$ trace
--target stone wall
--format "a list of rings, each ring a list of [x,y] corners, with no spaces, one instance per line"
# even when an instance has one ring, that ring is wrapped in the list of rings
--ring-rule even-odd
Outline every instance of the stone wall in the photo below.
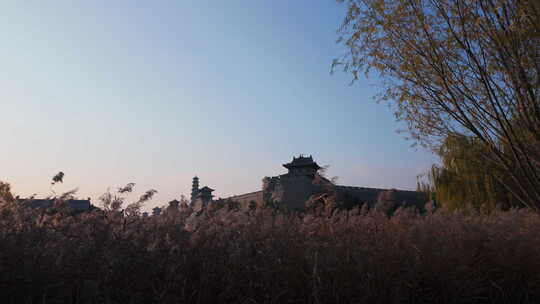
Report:
[[[241,208],[245,209],[249,208],[251,202],[254,202],[257,206],[261,206],[263,203],[263,191],[255,191],[257,192],[245,193],[247,194],[238,195],[227,198],[231,200],[240,204]]]
[[[413,206],[420,207],[427,201],[425,194],[416,191],[389,189],[343,186],[335,186],[335,190],[337,201],[341,202],[346,207],[350,207],[366,203],[370,206],[374,206],[383,192],[384,193],[391,193],[392,199],[396,205],[407,207]]]
[[[415,191],[358,187],[331,185],[329,181],[319,176],[315,178],[310,178],[306,176],[300,176],[283,175],[274,177],[265,177],[263,180],[263,190],[230,197],[228,199],[240,203],[242,208],[248,208],[253,201],[259,207],[269,202],[291,209],[303,209],[311,196],[328,191],[335,194],[336,200],[343,207],[348,208],[366,203],[371,207],[375,205],[377,201],[382,194],[391,192],[392,201],[394,206],[421,206],[425,201],[424,194]]]
[[[322,193],[323,189],[322,185],[315,183],[313,178],[306,176],[286,175],[282,175],[277,178],[273,178],[273,187],[269,187],[265,189],[267,193],[265,197],[270,198],[272,201],[289,209],[303,209],[307,200],[314,194]]]
[[[57,201],[53,199],[19,199],[18,197],[17,202],[27,207],[32,208],[39,208],[46,209],[54,207],[54,206]],[[64,205],[76,211],[89,211],[92,207],[89,199],[87,200],[68,199],[68,200],[63,201]]]

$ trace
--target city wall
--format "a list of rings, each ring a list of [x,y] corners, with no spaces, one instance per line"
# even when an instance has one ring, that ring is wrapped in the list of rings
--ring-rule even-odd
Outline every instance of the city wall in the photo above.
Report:
[[[245,209],[249,208],[251,202],[253,202],[257,205],[258,205],[262,204],[263,200],[263,191],[255,191],[257,192],[253,192],[234,196],[228,198],[226,198],[231,200],[240,204],[243,209]]]

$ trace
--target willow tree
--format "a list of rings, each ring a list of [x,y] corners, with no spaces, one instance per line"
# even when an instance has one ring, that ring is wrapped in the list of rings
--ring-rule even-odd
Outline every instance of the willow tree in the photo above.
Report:
[[[420,185],[424,190],[428,190],[438,204],[445,205],[451,209],[472,207],[477,210],[489,211],[498,208],[506,209],[517,205],[518,201],[502,187],[509,182],[506,175],[488,162],[482,155],[488,153],[484,145],[480,144],[478,139],[474,137],[458,136],[453,135],[446,138],[437,152],[441,159],[441,165],[433,165],[427,176],[427,181]]]
[[[540,73],[540,2],[536,0],[337,0],[347,4],[348,10],[339,32],[339,42],[346,46],[347,53],[334,61],[334,67],[341,66],[357,80],[359,75],[374,70],[379,72],[384,85],[380,98],[395,105],[397,118],[407,123],[408,129],[414,140],[428,148],[437,149],[446,138],[456,135],[473,136],[485,149],[481,157],[509,177],[511,182],[503,182],[507,189],[522,205],[540,208],[540,107],[539,103]]]

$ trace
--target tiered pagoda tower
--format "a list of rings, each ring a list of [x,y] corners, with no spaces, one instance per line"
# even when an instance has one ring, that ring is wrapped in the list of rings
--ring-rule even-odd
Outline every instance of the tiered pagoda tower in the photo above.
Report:
[[[196,175],[195,177],[193,177],[192,187],[191,196],[191,203],[193,204],[195,201],[199,193],[199,179]]]

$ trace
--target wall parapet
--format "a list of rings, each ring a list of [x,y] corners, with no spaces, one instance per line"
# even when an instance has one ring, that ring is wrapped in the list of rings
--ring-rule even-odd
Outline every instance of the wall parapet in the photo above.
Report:
[[[241,199],[246,197],[250,197],[255,195],[262,194],[263,191],[261,190],[257,191],[256,191],[243,194],[235,195],[225,198],[228,199],[233,199],[231,200],[237,199]]]

